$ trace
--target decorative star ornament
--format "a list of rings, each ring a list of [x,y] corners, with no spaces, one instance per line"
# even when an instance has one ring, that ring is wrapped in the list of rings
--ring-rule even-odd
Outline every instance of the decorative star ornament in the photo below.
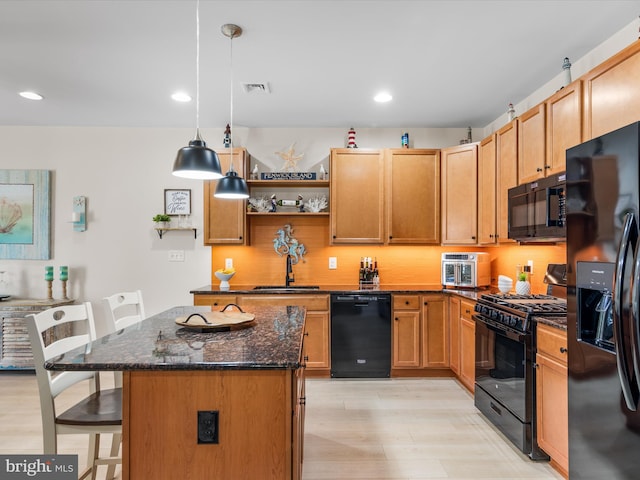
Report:
[[[295,141],[286,151],[274,152],[285,162],[281,170],[284,171],[298,171],[297,164],[299,160],[303,158],[304,154],[295,155]]]

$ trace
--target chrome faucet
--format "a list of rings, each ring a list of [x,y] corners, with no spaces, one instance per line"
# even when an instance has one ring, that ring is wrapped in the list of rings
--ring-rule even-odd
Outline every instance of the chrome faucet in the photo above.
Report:
[[[286,269],[285,284],[287,288],[291,284],[295,282],[295,279],[293,273],[292,266],[292,262],[291,255],[287,253],[286,262]]]

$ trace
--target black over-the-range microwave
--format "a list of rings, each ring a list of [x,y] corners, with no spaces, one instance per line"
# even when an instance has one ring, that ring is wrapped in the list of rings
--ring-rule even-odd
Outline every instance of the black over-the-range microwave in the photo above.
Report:
[[[508,189],[508,238],[527,243],[566,241],[566,174],[563,172]]]

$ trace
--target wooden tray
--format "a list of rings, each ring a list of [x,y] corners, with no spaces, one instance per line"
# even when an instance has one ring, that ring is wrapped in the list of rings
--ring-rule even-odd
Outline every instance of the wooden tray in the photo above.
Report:
[[[175,319],[175,323],[183,327],[193,330],[201,332],[230,331],[231,329],[244,328],[251,326],[255,318],[255,314],[245,313],[237,304],[228,304],[222,310],[213,312],[195,313],[185,317],[179,317]],[[240,312],[227,312],[226,309],[230,307],[236,307]]]

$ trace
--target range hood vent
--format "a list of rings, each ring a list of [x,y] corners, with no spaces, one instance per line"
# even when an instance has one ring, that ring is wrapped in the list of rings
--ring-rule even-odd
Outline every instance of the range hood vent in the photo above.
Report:
[[[255,93],[270,94],[270,89],[269,84],[266,82],[251,83],[247,82],[246,83],[242,83],[242,87],[245,93],[251,94]]]

